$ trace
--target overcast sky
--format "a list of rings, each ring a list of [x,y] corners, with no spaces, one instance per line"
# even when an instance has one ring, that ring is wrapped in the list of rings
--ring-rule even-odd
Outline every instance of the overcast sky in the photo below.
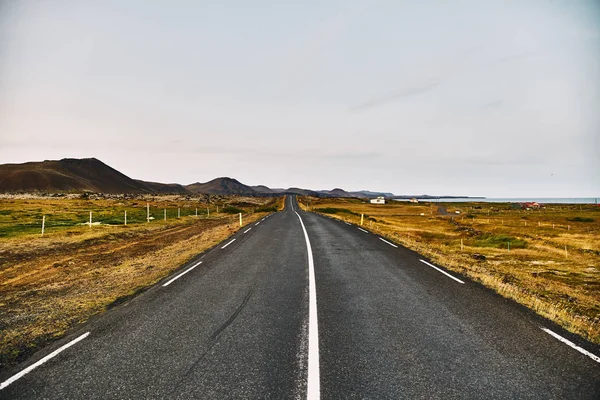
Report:
[[[596,0],[436,1],[127,1],[53,1],[0,0],[0,163],[94,156],[133,178],[186,184],[231,175],[246,184],[319,189],[378,190],[404,194],[484,195],[490,197],[542,196],[555,197],[600,196],[600,2]]]

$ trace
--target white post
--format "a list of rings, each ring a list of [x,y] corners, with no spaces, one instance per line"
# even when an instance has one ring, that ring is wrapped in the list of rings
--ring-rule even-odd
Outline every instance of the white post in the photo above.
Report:
[[[125,211],[124,214],[124,225],[127,225],[127,211]]]
[[[164,221],[168,220],[167,219],[167,211],[165,207],[164,212]]]
[[[44,214],[42,221],[42,226],[41,233],[42,237],[44,235],[45,225],[45,216]]]
[[[219,211],[219,207],[220,206],[216,205],[216,210],[217,214]]]
[[[243,223],[242,220],[242,213],[239,213],[239,221],[241,227]]]
[[[147,203],[147,222],[148,224],[150,220],[149,207],[149,203]]]
[[[361,214],[361,220],[360,225],[363,226],[364,218],[364,214]]]
[[[567,247],[565,244],[565,258],[568,258],[568,254]]]
[[[207,209],[207,217],[210,217],[210,211],[208,206]]]
[[[553,230],[555,228],[555,224],[553,224],[552,226]]]
[[[90,210],[89,222],[89,226],[91,229],[92,225],[92,213]]]
[[[178,217],[176,218],[180,218],[180,208],[178,208]]]
[[[541,227],[541,221],[538,221],[538,227]]]
[[[570,230],[570,225],[567,226],[568,230]]]

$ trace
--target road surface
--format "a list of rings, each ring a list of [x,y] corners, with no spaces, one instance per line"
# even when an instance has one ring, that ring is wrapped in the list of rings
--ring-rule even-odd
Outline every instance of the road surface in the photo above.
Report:
[[[0,399],[220,399],[224,398],[321,399],[363,398],[384,399],[519,398],[600,399],[600,368],[598,347],[570,334],[511,301],[506,300],[466,278],[442,269],[417,254],[358,227],[298,209],[294,196],[287,198],[286,209],[248,226],[207,253],[202,254],[140,296],[83,325],[80,329],[0,375]]]

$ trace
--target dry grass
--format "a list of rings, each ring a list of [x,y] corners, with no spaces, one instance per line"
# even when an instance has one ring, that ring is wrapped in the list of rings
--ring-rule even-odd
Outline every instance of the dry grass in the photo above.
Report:
[[[211,212],[211,216],[196,217],[194,208],[183,218],[121,225],[104,225],[89,227],[76,224],[55,227],[44,236],[9,227],[9,235],[0,236],[0,368],[22,360],[41,345],[62,336],[70,328],[140,292],[159,281],[196,255],[222,241],[239,228],[238,216]],[[77,215],[81,209],[110,210],[128,207],[132,209],[141,201],[106,200],[88,201],[69,199],[38,199],[18,200],[0,200],[0,210],[4,210],[5,217],[10,209],[22,214],[52,210]],[[283,199],[262,199],[233,197],[225,200],[245,211],[244,223],[248,224],[264,216],[266,212],[252,213],[261,206],[283,208]],[[168,204],[175,210],[191,202],[185,199],[168,198],[161,200],[149,200],[157,210]]]
[[[473,203],[413,204],[400,202],[383,205],[374,205],[354,199],[311,199],[309,209],[357,224],[360,224],[360,214],[365,214],[364,226],[428,257],[451,270],[460,272],[531,309],[595,343],[600,343],[600,208],[595,206],[563,205],[551,205],[541,210],[525,211],[511,208],[508,204]],[[308,199],[300,199],[306,205]],[[437,210],[440,205],[446,210]]]

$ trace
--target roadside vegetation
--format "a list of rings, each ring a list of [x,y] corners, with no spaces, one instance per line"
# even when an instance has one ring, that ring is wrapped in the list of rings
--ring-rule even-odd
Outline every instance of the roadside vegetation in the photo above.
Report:
[[[26,196],[22,198],[8,197],[0,198],[0,369],[23,359],[43,345],[62,336],[65,332],[94,315],[102,312],[136,295],[162,279],[199,253],[214,246],[239,229],[239,218],[237,213],[242,212],[244,225],[253,222],[267,214],[284,208],[284,198],[250,198],[235,196],[204,196],[196,198],[173,196],[125,198],[46,198]],[[46,216],[45,234],[41,235],[42,216]],[[147,220],[147,206],[149,204],[151,220]],[[89,211],[92,211],[93,224],[89,224]],[[234,215],[227,212],[233,209],[237,210]],[[127,225],[123,224],[127,210]],[[166,208],[167,220],[163,220]]]
[[[374,205],[358,199],[333,199],[299,198],[303,208],[322,213],[356,224],[360,224],[360,215],[364,214],[364,227],[372,231],[428,257],[440,265],[466,275],[501,294],[526,306],[549,319],[595,343],[600,344],[600,221],[600,207],[592,205],[548,205],[540,209],[523,210],[513,204],[479,203],[416,203],[394,202],[383,205]]]

